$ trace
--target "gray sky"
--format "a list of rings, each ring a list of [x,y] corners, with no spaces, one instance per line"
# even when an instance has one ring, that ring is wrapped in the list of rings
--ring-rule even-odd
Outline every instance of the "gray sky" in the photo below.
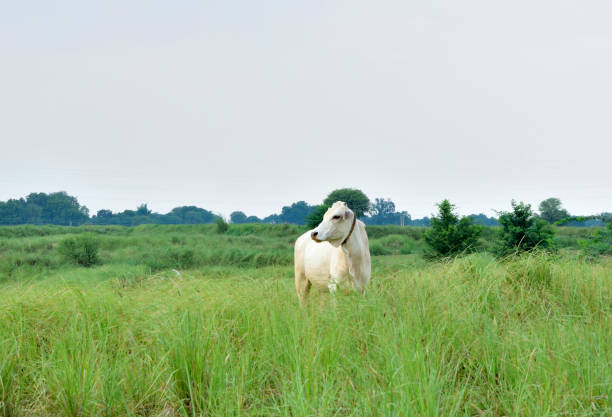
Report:
[[[94,212],[104,207],[119,211],[146,202],[153,211],[166,212],[175,206],[193,204],[227,215],[236,209],[262,217],[300,199],[316,205],[334,188],[348,186],[362,189],[371,198],[388,197],[415,217],[432,214],[436,202],[449,197],[463,214],[509,209],[511,198],[537,204],[546,197],[559,196],[570,213],[589,214],[612,210],[612,1],[433,1],[429,2],[313,1],[76,1],[6,1],[0,7],[0,200],[25,196],[30,192],[66,190]]]

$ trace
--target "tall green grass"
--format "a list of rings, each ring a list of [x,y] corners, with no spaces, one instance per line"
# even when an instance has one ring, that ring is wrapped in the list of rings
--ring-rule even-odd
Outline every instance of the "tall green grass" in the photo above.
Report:
[[[253,266],[212,265],[175,273],[171,271],[152,272],[144,265],[107,264],[94,268],[59,269],[52,276],[36,281],[11,281],[0,285],[0,415],[7,416],[458,416],[609,416],[612,412],[612,263],[607,259],[592,264],[571,257],[534,254],[499,261],[484,253],[430,264],[415,255],[374,257],[372,281],[365,296],[338,294],[332,303],[329,294],[313,292],[305,308],[300,308],[295,297],[291,265]]]
[[[0,282],[38,278],[54,275],[77,264],[91,266],[99,264],[98,268],[122,267],[129,269],[140,266],[147,269],[149,273],[173,269],[181,270],[217,266],[247,268],[278,265],[290,265],[292,261],[294,240],[306,229],[300,226],[255,224],[231,225],[225,233],[218,235],[215,225],[143,225],[135,227],[109,226],[84,226],[74,227],[52,226],[28,226],[0,227]],[[367,228],[371,252],[373,256],[419,254],[425,251],[425,243],[422,238],[426,227],[371,226]],[[580,241],[594,231],[571,228],[557,228],[556,246],[576,251],[580,248]],[[486,228],[480,242],[482,250],[494,248],[496,228]],[[88,252],[87,248],[96,248],[94,257]]]

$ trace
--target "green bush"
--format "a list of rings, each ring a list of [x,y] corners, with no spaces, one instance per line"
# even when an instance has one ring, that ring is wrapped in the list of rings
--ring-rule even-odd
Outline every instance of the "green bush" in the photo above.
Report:
[[[604,229],[595,230],[589,238],[580,242],[584,254],[591,257],[597,257],[601,255],[612,255],[612,223],[607,223]]]
[[[530,251],[536,248],[544,250],[549,250],[553,248],[552,239],[554,236],[554,231],[546,221],[541,219],[531,210],[531,206],[522,202],[518,204],[513,200],[511,204],[513,209],[511,212],[501,212],[499,218],[500,228],[497,251],[499,255]]]
[[[203,263],[198,259],[194,251],[190,249],[171,247],[149,251],[142,258],[142,263],[149,267],[154,271],[177,268],[178,269],[186,269],[193,268]]]
[[[315,209],[309,213],[306,217],[306,224],[309,229],[313,229],[317,227],[322,221],[324,215],[330,206],[326,205],[327,204],[323,204],[315,207]]]
[[[379,242],[372,242],[370,245],[370,254],[373,256],[391,255],[391,251],[382,246]]]
[[[57,248],[59,253],[71,261],[77,264],[85,267],[89,267],[99,263],[98,251],[99,247],[99,243],[95,236],[86,234],[68,237],[60,241]]]
[[[215,223],[216,223],[216,229],[217,233],[221,234],[225,233],[228,229],[229,227],[227,223],[221,216],[217,216]]]
[[[438,204],[439,212],[437,216],[432,217],[430,229],[426,232],[424,237],[429,249],[427,253],[428,257],[443,257],[456,255],[460,253],[466,253],[474,251],[477,247],[482,228],[473,224],[471,219],[467,217],[459,218],[454,212],[455,206],[447,200],[444,200]]]

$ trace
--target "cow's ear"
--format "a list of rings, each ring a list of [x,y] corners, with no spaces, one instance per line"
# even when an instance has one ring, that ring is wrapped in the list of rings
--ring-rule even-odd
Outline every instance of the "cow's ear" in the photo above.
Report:
[[[351,215],[351,211],[350,210],[346,210],[344,213],[344,219],[347,220],[349,219]]]

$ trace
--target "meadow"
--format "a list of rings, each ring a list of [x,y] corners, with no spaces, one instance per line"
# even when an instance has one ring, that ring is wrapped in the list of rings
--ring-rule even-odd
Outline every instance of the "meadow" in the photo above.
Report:
[[[495,229],[487,229],[481,240],[483,252],[441,261],[424,260],[423,228],[385,226],[368,228],[373,259],[372,281],[365,295],[313,293],[305,308],[299,308],[293,282],[292,244],[304,229],[296,225],[233,225],[221,235],[213,225],[145,225],[131,228],[111,226],[24,226],[0,228],[0,416],[600,416],[612,416],[612,259],[588,259],[578,253],[579,241],[593,232],[588,229],[559,228],[555,240],[560,249],[556,254],[535,253],[498,260],[486,251],[493,246]],[[81,267],[60,251],[65,240],[80,236],[95,242],[100,249],[96,265]]]

